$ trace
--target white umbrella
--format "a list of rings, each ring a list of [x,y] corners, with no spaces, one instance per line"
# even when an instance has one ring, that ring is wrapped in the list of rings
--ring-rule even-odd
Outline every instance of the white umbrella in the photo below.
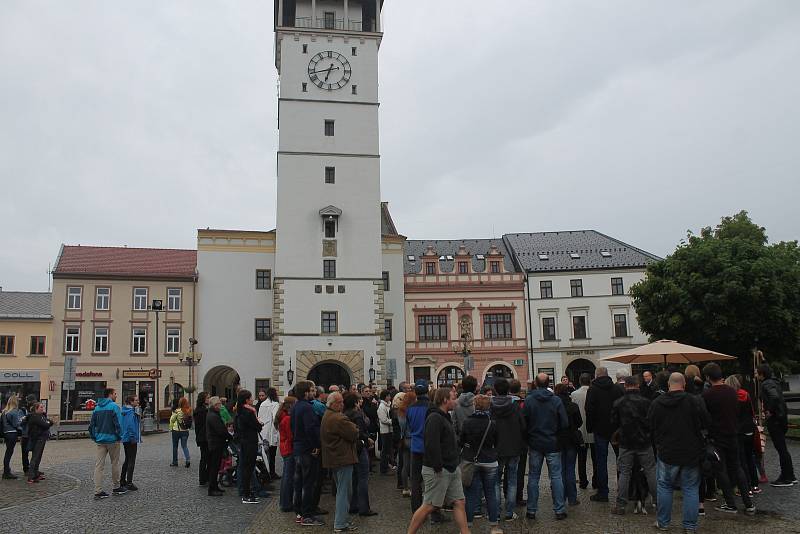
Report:
[[[676,342],[672,340],[660,340],[652,343],[624,351],[620,353],[600,358],[602,360],[628,364],[655,364],[662,363],[666,366],[668,364],[689,364],[721,360],[735,360],[736,357],[697,347]]]

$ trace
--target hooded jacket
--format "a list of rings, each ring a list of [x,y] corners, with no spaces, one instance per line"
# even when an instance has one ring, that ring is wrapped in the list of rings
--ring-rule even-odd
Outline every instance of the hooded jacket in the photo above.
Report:
[[[424,440],[426,419],[429,410],[430,404],[429,398],[425,395],[419,395],[416,402],[407,409],[407,422],[408,430],[411,436],[411,453],[421,454],[425,452]]]
[[[770,414],[766,422],[777,421],[783,423],[787,421],[787,409],[780,383],[775,378],[768,378],[763,381],[761,385],[761,397],[765,408]]]
[[[615,385],[610,377],[606,376],[601,376],[592,381],[591,385],[587,393],[585,409],[587,422],[587,432],[592,433],[609,441],[616,428],[611,421],[611,413],[614,401],[622,396],[620,391]]]
[[[474,404],[475,395],[471,392],[461,393],[457,400],[457,403],[452,413],[454,427],[456,434],[460,435],[464,423],[467,418],[475,412]]]
[[[121,408],[122,425],[121,440],[124,443],[142,443],[140,428],[140,417],[133,406],[126,405]]]
[[[671,391],[657,397],[651,404],[648,416],[658,454],[658,459],[669,465],[697,467],[702,457],[705,444],[701,432],[709,427],[710,417],[703,401],[698,396],[689,394],[684,391]]]
[[[639,389],[626,391],[623,397],[615,401],[612,410],[612,422],[614,426],[619,427],[619,441],[620,447],[625,449],[640,450],[651,446],[652,440],[650,424],[648,417],[651,401],[642,395]]]
[[[753,408],[748,392],[741,388],[737,390],[737,405],[738,409],[737,418],[737,432],[741,435],[752,435],[756,429],[755,421],[754,420],[755,416]]]
[[[491,400],[490,411],[496,425],[498,438],[497,447],[497,457],[502,458],[519,457],[526,448],[527,440],[526,422],[518,403],[510,396],[493,396]]]
[[[566,411],[561,400],[547,389],[535,389],[530,392],[526,398],[524,408],[524,415],[527,427],[527,440],[529,447],[541,453],[547,454],[559,451],[558,435],[559,430],[568,426],[568,421]]]
[[[109,398],[101,398],[92,413],[89,429],[89,433],[92,440],[98,444],[108,444],[120,442],[122,433],[122,417],[120,407]]]

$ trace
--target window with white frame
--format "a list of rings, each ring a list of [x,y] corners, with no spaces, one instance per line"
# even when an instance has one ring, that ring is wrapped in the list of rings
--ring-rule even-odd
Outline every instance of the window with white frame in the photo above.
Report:
[[[94,327],[94,343],[93,352],[102,354],[103,353],[108,353],[109,329],[108,327]]]
[[[132,329],[132,354],[146,354],[147,345],[146,341],[147,335],[147,329],[145,328],[137,327]]]
[[[80,327],[67,327],[65,330],[65,344],[64,353],[78,353],[80,350]]]
[[[167,293],[167,311],[180,311],[182,304],[182,288],[168,288]]]
[[[67,287],[67,309],[74,310],[80,310],[82,302],[82,287]]]
[[[175,354],[180,353],[180,346],[181,330],[178,328],[167,328],[166,333],[166,354]]]
[[[110,304],[110,297],[111,287],[96,287],[96,295],[95,310],[102,311],[109,310]]]
[[[256,269],[256,289],[261,290],[267,290],[271,289],[271,270],[263,269]]]
[[[148,289],[139,287],[133,289],[133,309],[139,311],[147,311]]]
[[[322,333],[327,333],[334,334],[338,332],[338,312],[324,311],[321,314],[321,327]]]

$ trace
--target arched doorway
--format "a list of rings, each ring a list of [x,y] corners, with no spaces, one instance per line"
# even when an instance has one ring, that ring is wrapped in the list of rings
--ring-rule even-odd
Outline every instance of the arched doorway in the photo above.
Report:
[[[588,373],[593,379],[596,367],[594,363],[586,359],[575,359],[567,367],[565,373],[575,387],[580,387],[579,382],[579,378],[582,373]]]
[[[515,378],[514,374],[511,368],[504,364],[496,364],[491,367],[487,372],[486,376],[492,376],[496,378],[504,378],[510,380]]]
[[[351,384],[351,377],[349,371],[341,364],[333,362],[323,362],[313,367],[308,374],[308,380],[312,381],[318,386],[322,386],[327,391],[331,385],[345,386],[347,389]]]
[[[234,394],[236,386],[240,384],[240,378],[238,373],[232,368],[228,366],[222,365],[210,369],[205,375],[203,383],[204,390],[212,396],[216,396],[225,397],[231,400]]]
[[[440,371],[437,377],[437,387],[443,387],[458,383],[463,379],[464,375],[462,369],[456,366],[447,366]]]

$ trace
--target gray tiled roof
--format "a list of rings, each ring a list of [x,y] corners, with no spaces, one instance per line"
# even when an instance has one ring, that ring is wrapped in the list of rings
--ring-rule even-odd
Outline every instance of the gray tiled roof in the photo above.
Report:
[[[51,303],[51,293],[39,292],[18,292],[0,291],[0,319],[10,319],[14,318],[29,319],[52,318]]]
[[[507,246],[512,249],[516,260],[521,269],[528,271],[562,271],[642,267],[661,259],[654,255],[593,230],[573,231],[505,234],[504,239]],[[541,260],[539,254],[547,254],[548,260]],[[601,256],[601,250],[610,253],[607,257]],[[577,254],[580,258],[573,258],[570,254]]]
[[[475,257],[479,255],[487,255],[492,244],[496,245],[499,251],[504,257],[504,265],[507,272],[515,272],[512,259],[502,239],[465,239],[461,240],[409,240],[405,242],[404,263],[404,273],[409,274],[420,274],[422,267],[421,258],[428,245],[432,245],[439,256],[455,256],[459,248],[463,244],[472,256],[473,272],[484,272],[486,268],[486,262]],[[439,261],[441,272],[452,272],[454,268],[454,260]],[[414,256],[415,262],[409,261],[409,256]]]

